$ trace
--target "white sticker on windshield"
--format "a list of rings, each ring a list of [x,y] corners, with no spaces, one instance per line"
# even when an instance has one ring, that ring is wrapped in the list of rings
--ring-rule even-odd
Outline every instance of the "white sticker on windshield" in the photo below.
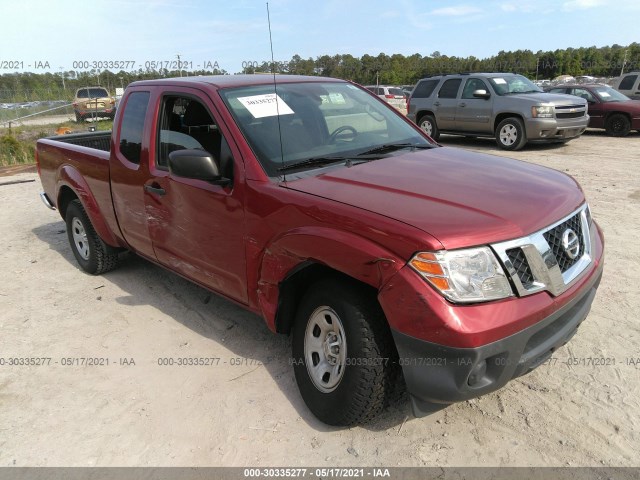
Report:
[[[612,96],[607,92],[602,91],[598,92],[600,96],[606,98]]]
[[[504,84],[508,83],[502,78],[495,78],[493,79],[496,84]]]
[[[269,93],[271,94],[258,95],[246,97],[239,97],[238,100],[247,108],[254,118],[260,118],[280,115],[286,115],[294,113],[292,109],[278,96],[274,93]]]

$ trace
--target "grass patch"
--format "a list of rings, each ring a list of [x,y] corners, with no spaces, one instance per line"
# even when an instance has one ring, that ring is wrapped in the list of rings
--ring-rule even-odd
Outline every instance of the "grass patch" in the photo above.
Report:
[[[26,126],[11,129],[5,128],[0,128],[0,166],[9,166],[35,163],[35,151],[36,141],[41,138],[48,137],[56,135],[56,130],[61,127],[68,127],[74,133],[88,132],[90,126],[95,126],[97,131],[107,131],[112,129],[113,123],[111,120],[102,120],[94,122],[78,123],[70,121],[52,125]]]

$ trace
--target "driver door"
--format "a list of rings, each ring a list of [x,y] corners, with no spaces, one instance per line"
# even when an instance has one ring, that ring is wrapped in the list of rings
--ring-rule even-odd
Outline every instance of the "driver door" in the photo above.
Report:
[[[244,241],[244,208],[242,183],[238,181],[243,163],[235,161],[240,156],[229,143],[219,121],[214,116],[215,109],[209,99],[200,91],[180,87],[174,92],[160,96],[157,100],[158,112],[155,133],[156,143],[150,154],[150,178],[145,196],[149,225],[149,231],[155,254],[159,262],[193,281],[242,303],[247,303],[246,263]],[[170,152],[185,149],[202,149],[210,153],[219,164],[222,176],[232,180],[228,185],[216,185],[206,181],[179,177],[168,170]]]

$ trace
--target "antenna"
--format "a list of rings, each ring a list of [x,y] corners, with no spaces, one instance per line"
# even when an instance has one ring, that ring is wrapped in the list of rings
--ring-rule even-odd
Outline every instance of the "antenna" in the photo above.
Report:
[[[278,97],[277,90],[276,74],[274,68],[275,64],[273,50],[273,46],[271,30],[270,16],[269,7],[269,2],[266,3],[268,19],[269,34],[271,54],[271,70],[273,77],[274,92],[276,97],[276,108],[278,128],[279,138],[280,144],[281,162],[281,166],[284,167],[284,158],[282,136]],[[283,170],[283,181],[286,182],[286,175]]]

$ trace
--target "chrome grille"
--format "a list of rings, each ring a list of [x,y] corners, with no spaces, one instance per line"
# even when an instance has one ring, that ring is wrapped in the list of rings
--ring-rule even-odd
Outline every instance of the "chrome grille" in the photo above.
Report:
[[[534,283],[534,278],[525,256],[521,248],[512,248],[514,249],[507,250],[506,253],[514,269],[524,288],[528,288]]]
[[[591,246],[595,232],[590,228],[591,220],[589,209],[585,204],[573,213],[548,227],[528,236],[505,242],[490,245],[503,263],[519,296],[525,296],[545,290],[556,296],[561,294],[575,282],[587,268],[591,262]],[[562,244],[565,234],[567,239],[573,239],[573,251]],[[568,230],[575,232],[575,238]],[[567,254],[568,249],[572,255]]]
[[[584,250],[584,241],[582,237],[582,224],[580,214],[576,214],[568,220],[549,230],[543,234],[548,243],[551,248],[560,268],[561,272],[564,273],[578,261]],[[563,240],[562,238],[564,233],[567,229],[571,229],[577,234],[580,245],[578,254],[573,259],[568,256],[562,244]]]

